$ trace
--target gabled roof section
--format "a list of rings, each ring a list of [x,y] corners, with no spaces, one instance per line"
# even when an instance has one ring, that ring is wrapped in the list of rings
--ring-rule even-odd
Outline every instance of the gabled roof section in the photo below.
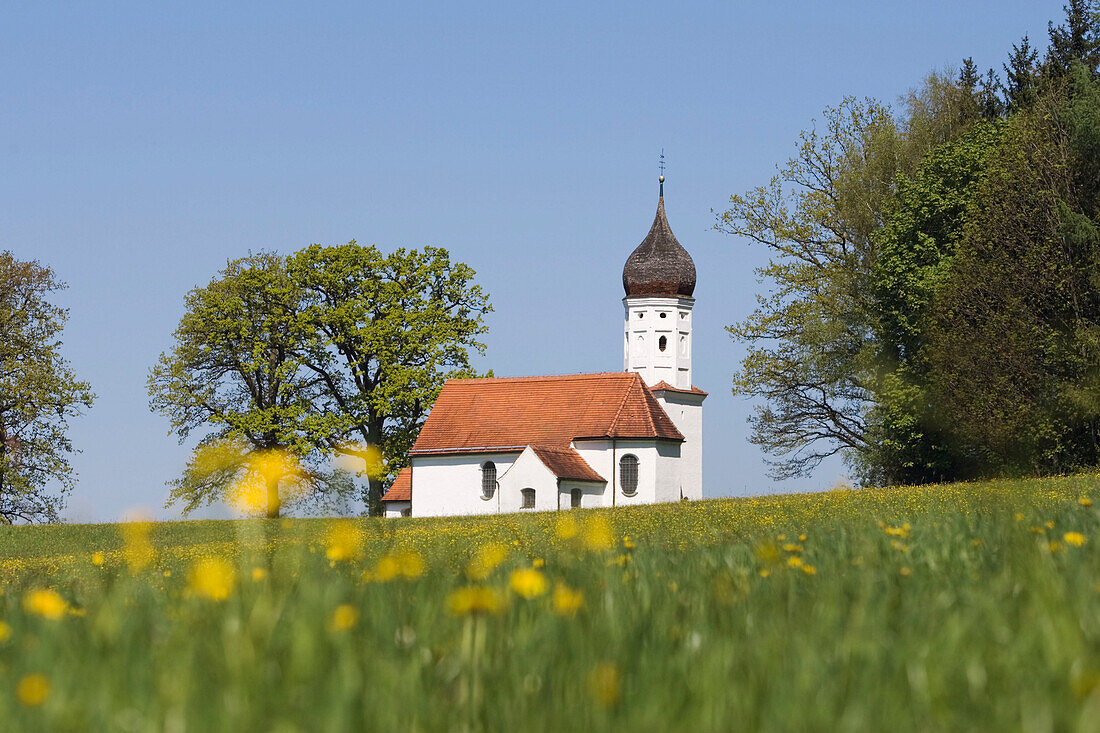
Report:
[[[575,449],[532,445],[531,449],[545,466],[559,479],[573,480],[589,482],[606,483],[605,479],[594,470]]]
[[[397,476],[387,492],[380,501],[411,501],[411,469],[407,467],[400,470]]]
[[[629,438],[683,441],[683,437],[639,375],[635,371],[534,377],[447,380],[410,454],[489,452],[519,452],[529,445],[565,448],[578,438]]]
[[[650,388],[654,393],[663,391],[678,392],[688,394],[694,394],[704,396],[708,396],[709,393],[693,385],[690,389],[677,388],[662,380]]]

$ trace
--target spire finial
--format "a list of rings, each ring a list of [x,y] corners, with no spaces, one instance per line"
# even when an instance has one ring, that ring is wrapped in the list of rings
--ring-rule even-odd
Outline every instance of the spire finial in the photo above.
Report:
[[[663,194],[664,172],[666,167],[664,150],[662,147],[659,159],[659,167],[660,173],[659,177],[660,191],[660,195],[663,199]]]

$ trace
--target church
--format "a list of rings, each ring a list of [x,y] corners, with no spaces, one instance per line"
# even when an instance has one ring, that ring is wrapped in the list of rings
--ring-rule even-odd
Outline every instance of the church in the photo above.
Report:
[[[409,455],[410,465],[401,471],[383,498],[386,517],[463,515],[621,506],[702,498],[702,404],[707,394],[692,384],[692,314],[696,273],[692,258],[673,235],[665,215],[662,175],[656,216],[646,237],[628,257],[623,270],[624,304],[623,372],[506,378],[456,379],[446,381]]]

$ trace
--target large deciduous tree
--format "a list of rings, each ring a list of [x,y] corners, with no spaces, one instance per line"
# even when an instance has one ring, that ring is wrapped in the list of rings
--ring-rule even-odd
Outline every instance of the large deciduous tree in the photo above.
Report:
[[[169,502],[183,501],[185,513],[226,496],[258,462],[265,466],[279,463],[275,456],[289,454],[306,466],[303,476],[265,475],[267,495],[259,507],[269,516],[278,516],[286,497],[282,495],[291,479],[305,478],[310,498],[317,499],[336,493],[347,484],[324,468],[324,454],[317,446],[344,428],[340,416],[322,411],[320,379],[303,368],[301,353],[313,335],[301,325],[302,291],[287,273],[284,257],[271,253],[261,253],[231,261],[208,285],[194,289],[186,296],[186,311],[175,333],[175,347],[162,355],[149,376],[150,408],[168,417],[181,442],[197,430],[205,432],[197,450],[181,477],[172,482]]]
[[[363,445],[380,447],[386,470],[368,476],[368,489],[364,497],[372,513],[378,512],[384,477],[393,475],[400,468],[446,378],[476,377],[470,363],[470,351],[485,352],[479,337],[487,331],[482,316],[492,309],[484,292],[473,280],[474,271],[465,264],[451,262],[448,252],[442,248],[399,249],[385,256],[374,246],[360,246],[354,241],[342,246],[309,246],[290,257],[288,267],[291,276],[304,293],[303,322],[314,338],[309,343],[317,347],[301,355],[305,364],[321,380],[327,400],[346,419],[347,431],[330,443],[334,450],[356,456]]]
[[[248,455],[290,453],[306,466],[292,479],[308,483],[312,499],[345,495],[350,487],[346,472],[327,470],[333,457],[352,456],[365,459],[368,485],[363,497],[372,513],[379,512],[382,484],[400,468],[446,378],[475,376],[469,361],[471,349],[482,352],[483,314],[491,310],[486,295],[473,281],[474,271],[463,263],[453,263],[444,249],[398,250],[388,255],[354,243],[333,247],[314,245],[288,257],[265,253],[234,261],[208,285],[188,294],[187,311],[176,332],[176,345],[152,371],[149,384],[153,409],[167,415],[182,441],[194,430],[211,428],[182,477],[174,482],[170,500],[183,500],[187,510],[226,496],[226,491],[249,473],[269,486],[268,514],[279,512],[279,472],[272,478],[269,467],[283,465],[275,460],[248,461]]]
[[[94,398],[87,383],[76,379],[68,364],[60,355],[60,336],[68,311],[51,303],[49,296],[65,287],[50,269],[37,263],[17,260],[12,253],[3,250],[0,254],[0,519],[9,523],[16,521],[57,521],[65,499],[73,485],[73,472],[67,456],[74,451],[68,435],[68,420],[92,405]]]

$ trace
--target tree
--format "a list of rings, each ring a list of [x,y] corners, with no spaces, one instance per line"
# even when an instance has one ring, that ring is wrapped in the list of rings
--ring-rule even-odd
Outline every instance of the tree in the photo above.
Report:
[[[1003,65],[1006,74],[1005,97],[1005,105],[1009,113],[1014,113],[1032,106],[1036,102],[1038,77],[1036,63],[1038,56],[1037,51],[1031,48],[1027,34],[1019,44],[1013,46],[1013,50],[1008,63]]]
[[[314,244],[289,258],[289,275],[304,292],[303,325],[314,335],[313,348],[300,354],[302,361],[316,376],[333,409],[345,418],[346,431],[328,438],[332,450],[356,456],[364,445],[380,447],[387,475],[392,477],[401,466],[446,378],[477,377],[470,364],[470,351],[485,352],[478,337],[487,331],[482,316],[492,309],[481,287],[473,283],[474,271],[463,263],[452,263],[446,250],[429,246],[421,250],[399,249],[388,255],[354,243],[329,248]],[[372,475],[364,498],[373,514],[379,512],[384,475]]]
[[[1062,79],[1067,77],[1073,64],[1081,63],[1094,75],[1100,62],[1100,21],[1093,3],[1089,0],[1070,0],[1069,5],[1063,7],[1066,17],[1065,23],[1056,27],[1052,22],[1048,22],[1048,32],[1050,43],[1044,63],[1044,72],[1049,78]]]
[[[9,523],[16,521],[58,521],[65,498],[73,487],[73,472],[67,456],[74,450],[68,435],[68,420],[93,405],[94,397],[87,383],[76,379],[68,364],[60,355],[60,336],[69,311],[49,302],[49,296],[65,287],[50,269],[35,262],[18,261],[11,252],[1,251],[0,256],[0,519]]]
[[[186,312],[174,334],[176,343],[151,371],[148,383],[152,409],[168,417],[182,443],[196,430],[208,429],[182,476],[171,483],[169,503],[183,501],[185,513],[218,499],[234,499],[230,492],[260,479],[266,494],[261,501],[244,502],[272,517],[279,515],[289,486],[303,484],[309,489],[305,500],[323,500],[348,489],[347,480],[325,468],[325,454],[317,447],[346,427],[340,414],[325,412],[321,380],[304,368],[300,354],[315,335],[300,322],[303,292],[288,275],[284,257],[271,253],[261,253],[231,261],[207,286],[194,289],[186,296]]]

